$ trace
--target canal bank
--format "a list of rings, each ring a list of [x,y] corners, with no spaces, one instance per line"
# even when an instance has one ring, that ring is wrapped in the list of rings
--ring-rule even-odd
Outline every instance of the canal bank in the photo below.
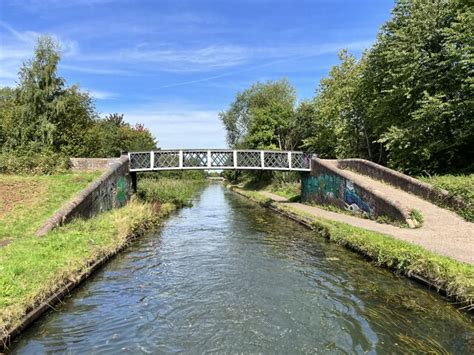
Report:
[[[321,352],[370,353],[418,353],[422,352],[451,353],[470,353],[474,344],[472,319],[457,311],[438,296],[413,282],[367,262],[358,255],[314,235],[311,231],[267,210],[244,198],[224,189],[221,184],[209,184],[193,201],[193,207],[179,210],[164,221],[157,231],[136,240],[77,289],[72,296],[26,331],[12,350],[12,354],[59,352],[86,353],[115,353],[119,351],[135,353],[165,353],[169,352],[202,353],[208,351],[224,353],[317,353]]]
[[[143,190],[149,191],[154,185],[160,195],[161,189],[165,188],[167,194],[160,201],[141,193],[142,201],[135,199],[122,208],[110,210],[87,220],[77,219],[50,231],[40,238],[35,233],[37,229],[52,213],[47,211],[66,202],[71,196],[64,192],[69,188],[73,194],[76,190],[71,190],[71,180],[76,181],[76,176],[97,177],[97,174],[65,174],[64,177],[54,176],[48,178],[55,189],[47,189],[34,200],[17,201],[16,206],[6,214],[1,216],[6,221],[5,235],[12,235],[21,230],[25,232],[1,247],[0,260],[0,331],[1,338],[0,348],[7,346],[11,338],[19,333],[33,321],[68,295],[70,291],[88,277],[103,264],[122,250],[133,240],[156,228],[163,218],[185,203],[193,192],[202,184],[183,180],[170,181],[163,179],[149,182]],[[9,176],[9,181],[24,181],[28,178]],[[32,177],[27,180],[44,180],[44,177]],[[30,209],[30,214],[24,215],[26,209]],[[31,205],[39,207],[31,211]],[[62,181],[70,184],[63,186]]]
[[[286,199],[261,191],[251,191],[242,189],[235,186],[230,186],[231,190],[292,219],[316,231],[318,235],[322,236],[329,240],[346,247],[363,255],[378,265],[414,279],[447,296],[459,308],[470,311],[474,311],[474,266],[470,264],[459,262],[451,258],[435,254],[417,245],[402,240],[398,240],[388,235],[353,226],[342,222],[325,218],[307,209],[311,206],[289,203]],[[321,210],[321,212],[328,215],[334,213]]]

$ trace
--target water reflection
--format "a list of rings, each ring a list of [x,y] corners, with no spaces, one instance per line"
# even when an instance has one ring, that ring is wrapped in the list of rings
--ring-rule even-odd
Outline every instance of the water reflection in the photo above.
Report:
[[[46,352],[111,353],[120,350],[133,353],[186,352],[265,352],[292,353],[339,352],[362,353],[443,352],[472,353],[474,343],[472,319],[457,312],[447,303],[413,283],[369,264],[356,255],[325,241],[304,228],[227,191],[220,184],[209,185],[195,201],[194,207],[182,210],[168,220],[158,232],[140,240],[100,271],[55,312],[44,318],[26,333],[13,350],[18,353]]]

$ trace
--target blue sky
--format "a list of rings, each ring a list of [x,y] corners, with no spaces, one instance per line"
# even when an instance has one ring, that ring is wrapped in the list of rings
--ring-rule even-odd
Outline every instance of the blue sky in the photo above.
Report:
[[[63,58],[60,64],[60,74],[66,78],[68,85],[77,83],[94,97],[97,110],[102,115],[115,112],[124,113],[127,121],[131,123],[141,122],[150,128],[164,148],[182,147],[191,148],[225,146],[225,134],[217,113],[226,109],[237,93],[250,86],[253,82],[287,78],[296,88],[299,100],[312,97],[320,80],[337,61],[337,52],[344,47],[357,56],[374,42],[379,28],[389,18],[394,2],[390,0],[315,0],[309,1],[287,0],[196,0],[192,1],[134,0],[0,0],[0,86],[14,85],[20,64],[31,57],[37,36],[46,33],[54,36],[61,45]]]

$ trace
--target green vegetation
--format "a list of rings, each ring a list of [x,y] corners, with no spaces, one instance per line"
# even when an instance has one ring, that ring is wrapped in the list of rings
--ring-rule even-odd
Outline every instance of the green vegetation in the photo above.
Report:
[[[140,123],[133,127],[124,122],[123,115],[113,114],[101,119],[95,110],[90,94],[81,90],[77,85],[66,87],[64,79],[57,74],[57,67],[60,60],[60,53],[58,47],[50,37],[41,37],[37,45],[34,58],[20,67],[18,84],[16,88],[0,87],[0,173],[26,174],[37,173],[50,173],[63,169],[68,161],[68,157],[107,157],[120,155],[121,151],[136,150],[147,150],[156,148],[156,141],[149,131]]]
[[[420,228],[423,224],[424,223],[424,219],[422,214],[419,210],[415,209],[411,209],[409,215],[411,219],[415,222],[416,228]]]
[[[164,203],[172,203],[178,207],[187,206],[190,204],[190,199],[197,189],[203,185],[204,180],[179,180],[167,178],[162,178],[156,179],[150,178],[138,179],[137,193],[138,197],[146,201],[163,204]]]
[[[474,123],[474,87],[473,83],[474,51],[474,12],[468,0],[398,0],[392,13],[392,18],[382,26],[375,44],[358,59],[343,50],[340,55],[341,63],[330,70],[328,77],[322,79],[312,100],[297,103],[295,91],[286,80],[257,83],[237,95],[227,110],[219,115],[226,129],[228,145],[240,148],[255,148],[304,149],[316,152],[321,158],[365,158],[410,174],[473,171]]]
[[[357,252],[367,257],[379,265],[412,277],[425,279],[437,288],[445,291],[450,296],[455,298],[467,309],[474,309],[474,265],[458,262],[450,258],[437,255],[419,246],[393,238],[389,236],[356,227],[343,223],[322,219],[296,209],[287,204],[274,203],[269,199],[255,191],[250,191],[238,189],[239,193],[265,206],[269,206],[295,218],[303,221],[317,231],[317,234]]]
[[[467,220],[467,221],[474,222],[474,174],[469,174],[467,175],[436,175],[429,177],[417,177],[421,180],[430,184],[431,184],[437,188],[447,190],[451,196],[462,199],[466,204],[464,208],[455,209],[456,212]]]
[[[301,187],[301,183],[295,182],[284,182],[280,183],[274,183],[270,185],[269,186],[268,190],[273,193],[280,196],[284,197],[291,201],[299,201],[300,197]]]
[[[45,221],[49,217],[66,202],[101,174],[98,172],[91,173],[74,173],[46,176],[22,176],[0,175],[0,240],[23,238],[32,236],[36,231]]]

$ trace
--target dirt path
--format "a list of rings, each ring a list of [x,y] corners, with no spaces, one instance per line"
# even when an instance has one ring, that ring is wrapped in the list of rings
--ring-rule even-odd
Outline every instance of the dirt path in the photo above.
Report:
[[[262,192],[265,196],[277,202],[290,204],[292,207],[316,216],[350,224],[354,226],[386,234],[398,239],[404,240],[421,246],[438,254],[448,256],[460,261],[474,264],[474,223],[467,222],[453,212],[439,207],[414,195],[408,193],[370,178],[350,171],[344,170],[356,182],[362,182],[366,184],[371,184],[374,188],[399,201],[404,205],[419,210],[425,219],[422,227],[417,229],[401,228],[391,225],[378,223],[374,221],[353,216],[328,211],[320,208],[299,203],[292,203],[280,196],[267,192]]]

